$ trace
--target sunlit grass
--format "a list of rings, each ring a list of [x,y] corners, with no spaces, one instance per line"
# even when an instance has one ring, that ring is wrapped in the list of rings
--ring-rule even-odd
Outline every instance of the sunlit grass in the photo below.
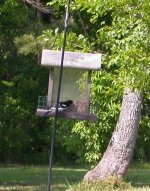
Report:
[[[0,191],[6,191],[4,190],[15,191],[27,191],[25,190],[32,191],[41,191],[46,190],[47,186],[48,178],[48,168],[45,166],[11,166],[7,167],[1,167],[0,170]],[[85,173],[87,169],[78,168],[74,166],[74,167],[67,168],[69,167],[55,167],[53,168],[52,177],[52,190],[57,191],[62,191],[67,189],[68,183],[71,184],[77,183],[80,179],[81,180]]]
[[[11,166],[3,167],[1,164],[0,171],[0,191],[7,191],[5,190],[14,191],[47,191],[47,184],[48,170],[47,166]],[[72,191],[113,191],[114,189],[113,185],[110,184],[106,185],[102,183],[100,184],[88,185],[82,182],[84,175],[88,169],[74,166],[70,167],[54,167],[52,174],[52,191],[63,191],[67,190]],[[140,164],[136,165],[132,165],[129,170],[127,175],[126,180],[121,186],[125,186],[125,191],[150,191],[150,164]],[[120,191],[124,187],[117,186],[119,187],[115,187],[115,191]]]

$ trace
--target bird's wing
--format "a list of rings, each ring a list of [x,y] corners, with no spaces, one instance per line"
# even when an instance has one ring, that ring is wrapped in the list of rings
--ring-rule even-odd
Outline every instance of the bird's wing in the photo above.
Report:
[[[62,102],[61,107],[66,108],[67,106],[64,102],[63,104]]]

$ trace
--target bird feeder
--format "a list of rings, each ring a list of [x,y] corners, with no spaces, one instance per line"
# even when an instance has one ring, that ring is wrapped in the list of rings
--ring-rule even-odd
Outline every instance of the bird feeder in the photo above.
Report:
[[[89,114],[90,108],[90,99],[91,77],[91,72],[94,70],[99,70],[101,67],[101,60],[102,54],[85,53],[73,52],[65,52],[64,56],[63,71],[62,81],[61,83],[60,102],[64,102],[68,100],[72,100],[74,102],[66,110],[58,113],[58,117],[73,119],[87,120],[96,121],[97,117],[93,114]],[[45,49],[42,52],[41,65],[50,68],[49,78],[48,91],[48,95],[44,97],[40,96],[38,101],[37,116],[41,116],[54,117],[55,113],[50,111],[50,108],[56,103],[58,87],[61,56],[62,52],[60,51],[53,51]]]

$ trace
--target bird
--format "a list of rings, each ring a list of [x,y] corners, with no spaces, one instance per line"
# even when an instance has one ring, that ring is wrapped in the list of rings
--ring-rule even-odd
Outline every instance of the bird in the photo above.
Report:
[[[66,100],[68,101],[60,102],[58,104],[58,111],[63,111],[67,109],[73,102],[72,100]],[[56,108],[57,104],[54,104],[51,108],[51,110],[56,110]]]
[[[73,104],[73,101],[71,100],[66,100],[68,101],[59,102],[58,105],[58,111],[61,112],[62,112],[68,109],[71,104]],[[54,104],[49,110],[49,112],[55,112],[56,110],[57,104]]]

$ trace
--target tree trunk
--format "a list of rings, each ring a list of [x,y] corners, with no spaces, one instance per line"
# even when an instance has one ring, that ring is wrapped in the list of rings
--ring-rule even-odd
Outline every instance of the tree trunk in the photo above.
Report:
[[[117,123],[116,128],[113,133],[110,141],[105,153],[104,153],[103,157],[96,167],[85,175],[84,180],[89,181],[104,180],[110,177],[110,176],[114,176],[118,179],[123,179],[127,172],[128,167],[133,154],[133,152],[136,140],[137,135],[137,131],[139,124],[141,114],[142,96],[140,92],[131,92],[131,90],[130,89],[126,89],[123,98],[121,110],[119,118]]]
[[[40,10],[36,9],[37,17],[39,24],[39,28],[41,25],[41,14]],[[42,0],[36,0],[36,4],[40,7],[41,1]]]

